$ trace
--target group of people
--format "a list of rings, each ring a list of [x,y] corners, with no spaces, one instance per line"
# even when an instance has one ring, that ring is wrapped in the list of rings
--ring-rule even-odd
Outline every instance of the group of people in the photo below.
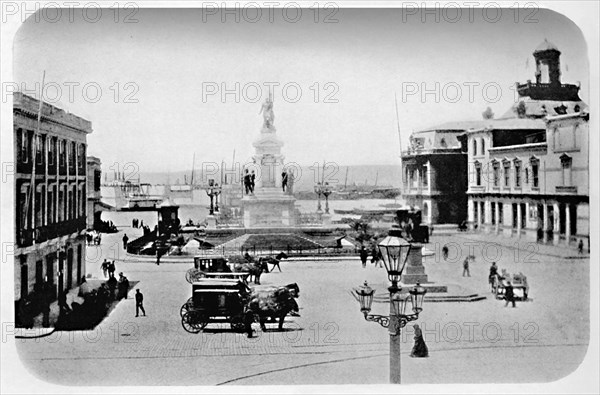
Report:
[[[135,228],[144,228],[144,224],[143,220],[142,220],[135,218],[132,221],[132,227]]]
[[[250,194],[254,194],[256,173],[255,175],[254,169],[251,173],[246,168],[245,173],[243,179],[244,186],[246,195]]]
[[[101,265],[102,273],[103,271],[104,278],[107,278],[107,274],[108,274],[108,278],[114,278],[114,274],[116,270],[116,269],[114,261],[109,261],[105,258]]]
[[[89,230],[86,234],[86,241],[88,246],[91,245],[100,245],[101,243],[101,233],[95,230]]]
[[[362,245],[359,253],[363,269],[365,268],[370,254],[371,257],[371,261],[376,267],[379,263],[379,267],[383,267],[382,262],[383,257],[382,257],[380,252],[375,244],[373,244],[370,249],[370,251],[363,245]]]

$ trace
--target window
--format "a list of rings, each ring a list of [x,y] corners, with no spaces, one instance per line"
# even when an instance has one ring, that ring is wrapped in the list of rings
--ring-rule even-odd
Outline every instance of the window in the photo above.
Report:
[[[514,170],[515,182],[515,186],[516,188],[520,188],[521,186],[521,162],[517,160],[514,163]]]
[[[482,155],[485,155],[485,139],[482,139],[481,142],[481,151]]]
[[[502,224],[503,222],[503,203],[498,202],[498,224]]]
[[[509,187],[510,185],[510,162],[504,162],[503,166],[504,168],[504,187]]]
[[[571,176],[572,162],[572,158],[567,155],[562,155],[560,158],[561,162],[562,172],[562,185],[565,186],[571,186]]]
[[[36,163],[41,166],[44,162],[43,161],[43,154],[45,151],[45,136],[39,135],[35,137],[36,145]]]
[[[29,133],[25,130],[19,129],[20,133],[20,155],[22,163],[28,163],[30,154],[29,150],[30,146]]]
[[[423,166],[421,169],[421,175],[422,185],[425,187],[429,186],[428,185],[428,168],[427,166]]]
[[[478,162],[476,162],[475,165],[475,181],[477,186],[480,186],[481,184],[481,164]]]
[[[56,159],[55,155],[56,153],[56,139],[53,137],[49,137],[48,140],[48,161],[49,165],[55,164],[54,163]]]
[[[473,155],[476,156],[477,156],[477,143],[476,139],[473,139]]]
[[[492,165],[493,165],[493,186],[495,187],[499,187],[500,169],[500,164],[496,161],[494,161]]]
[[[59,165],[62,167],[66,166],[66,141],[64,140],[60,140],[59,143]]]
[[[539,160],[538,160],[534,158],[534,159],[531,160],[531,167],[532,187],[535,188],[539,188]]]
[[[496,223],[496,204],[494,203],[492,203],[491,208],[491,222],[494,226]]]

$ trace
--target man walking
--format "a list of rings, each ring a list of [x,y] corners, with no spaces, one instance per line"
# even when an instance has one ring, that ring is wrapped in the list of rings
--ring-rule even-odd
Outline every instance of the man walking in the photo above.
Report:
[[[516,307],[513,287],[510,281],[508,281],[506,286],[505,289],[505,301],[506,299],[505,307],[507,307],[510,301],[512,303],[512,307],[514,308]]]
[[[126,251],[127,249],[128,241],[129,239],[127,235],[125,233],[122,239],[123,243],[123,247]]]
[[[143,316],[146,316],[145,311],[143,305],[143,295],[140,291],[139,289],[136,289],[135,299],[136,301],[136,317],[140,316],[139,315],[139,311],[141,310],[143,314]]]
[[[469,264],[469,257],[468,257],[464,260],[463,265],[463,277],[467,276],[470,277]]]

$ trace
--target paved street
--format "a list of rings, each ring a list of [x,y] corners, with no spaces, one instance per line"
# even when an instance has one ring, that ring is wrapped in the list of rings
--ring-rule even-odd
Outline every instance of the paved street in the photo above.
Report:
[[[122,301],[94,331],[53,334],[41,339],[16,340],[23,363],[39,378],[55,383],[74,385],[147,385],[356,384],[388,383],[389,338],[386,329],[364,320],[349,290],[367,280],[379,292],[386,292],[387,276],[384,270],[370,265],[364,270],[358,261],[330,262],[290,261],[281,263],[283,271],[263,275],[263,284],[282,285],[295,282],[300,286],[300,317],[287,317],[284,332],[276,332],[274,324],[268,325],[274,330],[263,333],[255,323],[258,337],[253,339],[232,332],[227,324],[210,324],[204,333],[194,335],[183,331],[178,309],[190,295],[191,287],[184,279],[184,273],[193,264],[156,264],[126,261],[121,244],[122,232],[104,237],[102,247],[88,247],[88,271],[95,277],[102,277],[99,265],[103,258],[117,259],[117,273],[123,271],[145,295],[145,306],[148,316],[136,318],[134,298]],[[470,303],[428,303],[417,322],[423,330],[431,356],[425,359],[413,359],[408,356],[413,345],[411,325],[404,329],[402,344],[402,383],[546,382],[556,380],[575,370],[586,354],[589,335],[589,259],[562,259],[546,255],[528,254],[528,250],[502,247],[497,258],[498,266],[512,273],[521,271],[528,276],[531,301],[517,304],[517,308],[504,307],[504,302],[492,298],[487,283],[489,263],[483,257],[496,257],[495,248],[482,244],[473,250],[476,260],[471,266],[471,277],[462,277],[462,259],[458,258],[445,262],[437,256],[426,258],[425,265],[431,281],[454,286],[488,296],[486,300]],[[469,252],[469,234],[451,236],[434,236],[427,247],[435,252],[449,242],[459,243],[463,259]],[[374,304],[373,313],[387,314],[387,304]],[[126,229],[132,239],[138,230]]]

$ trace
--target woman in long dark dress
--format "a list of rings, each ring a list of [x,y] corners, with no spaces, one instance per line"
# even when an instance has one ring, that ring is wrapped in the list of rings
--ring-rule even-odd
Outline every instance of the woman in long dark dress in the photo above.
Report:
[[[413,325],[414,331],[415,336],[414,337],[415,342],[412,350],[410,356],[420,358],[428,357],[428,349],[424,341],[421,329],[419,327],[417,324]]]

